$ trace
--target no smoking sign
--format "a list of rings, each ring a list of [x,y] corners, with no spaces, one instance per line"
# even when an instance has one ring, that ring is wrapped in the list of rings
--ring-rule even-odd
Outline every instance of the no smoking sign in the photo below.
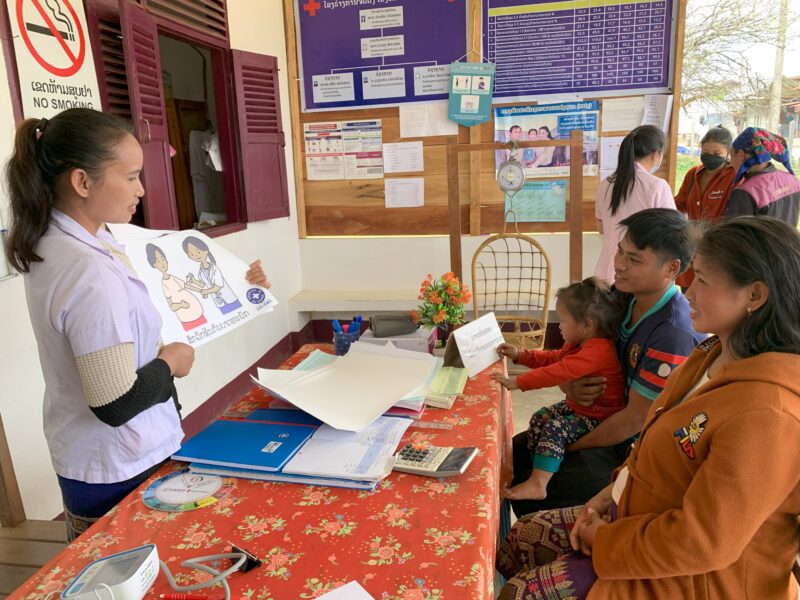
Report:
[[[86,34],[72,2],[78,0],[16,0],[16,23],[20,36],[32,58],[43,68],[51,74],[62,77],[72,76],[80,70],[86,57]]]

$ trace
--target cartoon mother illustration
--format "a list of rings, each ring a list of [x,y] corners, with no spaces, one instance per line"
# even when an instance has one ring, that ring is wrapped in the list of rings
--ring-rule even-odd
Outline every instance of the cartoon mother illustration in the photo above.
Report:
[[[205,297],[211,296],[215,304],[223,315],[242,307],[237,297],[227,284],[221,271],[217,266],[214,258],[205,242],[195,236],[187,236],[182,243],[183,250],[191,260],[200,263],[200,266],[197,279],[191,273],[186,276],[186,285],[200,292]]]
[[[185,331],[189,331],[207,323],[200,300],[187,289],[187,285],[179,278],[168,273],[168,262],[162,249],[149,242],[145,247],[148,263],[162,274],[162,290],[169,306],[180,321]]]

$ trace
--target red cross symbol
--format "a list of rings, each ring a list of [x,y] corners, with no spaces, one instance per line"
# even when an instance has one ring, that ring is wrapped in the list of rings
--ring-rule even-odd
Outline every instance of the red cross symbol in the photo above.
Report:
[[[303,5],[303,9],[312,17],[315,16],[316,11],[321,8],[321,4],[316,0],[309,0]]]

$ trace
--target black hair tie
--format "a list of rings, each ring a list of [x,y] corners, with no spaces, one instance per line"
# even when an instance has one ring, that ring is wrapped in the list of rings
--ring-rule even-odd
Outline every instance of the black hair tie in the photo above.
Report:
[[[49,122],[47,118],[42,118],[36,126],[35,131],[35,136],[37,141],[40,139],[46,128]]]

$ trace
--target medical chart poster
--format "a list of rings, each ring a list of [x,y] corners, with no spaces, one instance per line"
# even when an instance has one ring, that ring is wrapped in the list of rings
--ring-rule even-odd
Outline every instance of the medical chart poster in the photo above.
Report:
[[[566,222],[567,180],[552,180],[550,181],[526,181],[522,189],[512,194],[506,192],[504,208],[506,223],[523,222]]]
[[[329,180],[381,178],[383,174],[383,152],[381,119],[376,120],[305,123],[304,128],[304,140],[306,159],[306,172],[308,180]]]
[[[345,178],[344,157],[341,122],[330,122],[318,123],[304,123],[304,142],[305,148],[307,180],[339,180]]]
[[[407,102],[443,100],[448,98],[450,64],[462,58],[467,52],[467,0],[295,0],[296,26],[303,112],[311,111],[400,104]]]
[[[450,65],[450,95],[448,105],[448,116],[450,120],[467,127],[479,124],[490,120],[492,115],[492,92],[494,80],[495,65],[484,63],[463,63],[457,62]]]
[[[584,142],[582,157],[584,175],[596,175],[598,164],[598,139],[599,105],[597,101],[585,101],[495,108],[495,142],[504,142],[545,141],[551,139],[569,139],[573,130],[583,130]],[[571,157],[569,146],[530,148],[516,150],[516,157],[524,166],[526,177],[556,177],[568,175]],[[496,166],[508,158],[509,150],[496,151]]]
[[[246,263],[203,234],[192,230],[187,230],[149,239],[133,239],[122,241],[126,253],[162,319],[162,337],[165,343],[182,342],[197,347],[238,327],[262,313],[271,311],[277,302],[269,290],[248,284],[245,277],[248,267]]]
[[[678,1],[672,0],[514,0],[483,0],[483,55],[497,66],[494,98],[505,102],[533,100],[543,95],[596,93],[603,91],[603,96],[667,93],[672,93],[675,28]]]

